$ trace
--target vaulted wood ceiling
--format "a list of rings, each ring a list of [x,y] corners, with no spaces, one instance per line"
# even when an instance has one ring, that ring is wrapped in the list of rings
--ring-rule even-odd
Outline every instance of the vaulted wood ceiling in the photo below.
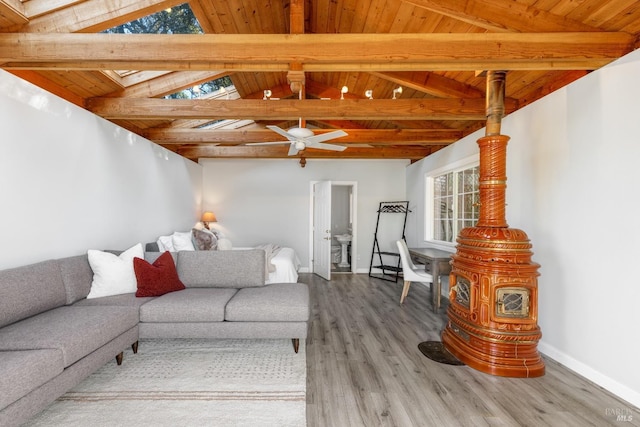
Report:
[[[309,149],[299,152],[297,157],[314,158],[421,159],[485,125],[485,81],[482,70],[507,70],[505,112],[511,113],[635,49],[640,33],[640,3],[636,0],[255,0],[193,0],[188,2],[204,31],[205,35],[142,35],[102,34],[98,32],[185,2],[181,1],[135,0],[0,0],[0,67],[186,157],[259,158],[287,158],[287,145],[245,145],[254,142],[282,141],[282,137],[264,126],[270,124],[286,127],[295,126],[300,116],[317,133],[343,128],[350,135],[331,142],[349,147],[341,152]],[[204,99],[172,100],[162,96],[226,75],[230,77],[236,90]],[[202,124],[228,118],[224,128],[201,129]],[[263,100],[263,90],[272,90],[272,100]],[[398,85],[404,92],[391,99]],[[365,98],[365,90],[372,90],[373,99]],[[341,101],[341,87],[349,87]],[[119,73],[113,70],[137,70],[132,73]]]

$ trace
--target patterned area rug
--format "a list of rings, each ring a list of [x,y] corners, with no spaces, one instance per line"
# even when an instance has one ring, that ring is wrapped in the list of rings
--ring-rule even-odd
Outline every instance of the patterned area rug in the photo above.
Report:
[[[122,366],[111,361],[26,424],[31,427],[70,426],[126,426],[287,426],[298,427],[306,425],[306,364],[304,343],[301,339],[299,353],[295,354],[290,340],[141,340],[138,353],[126,352]]]

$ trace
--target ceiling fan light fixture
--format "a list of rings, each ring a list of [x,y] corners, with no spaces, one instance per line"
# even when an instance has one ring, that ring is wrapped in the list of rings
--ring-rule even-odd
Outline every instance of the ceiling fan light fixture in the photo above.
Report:
[[[314,134],[313,131],[307,128],[301,127],[292,127],[294,128],[290,128],[287,132],[292,135],[296,138],[307,138],[315,135]]]
[[[369,89],[365,91],[365,97],[369,99],[373,99],[373,91],[370,89]]]

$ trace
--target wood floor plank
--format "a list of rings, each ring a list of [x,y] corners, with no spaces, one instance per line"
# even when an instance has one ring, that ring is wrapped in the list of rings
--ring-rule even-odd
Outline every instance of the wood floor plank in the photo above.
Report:
[[[341,274],[328,281],[311,274],[301,274],[299,281],[309,284],[311,296],[311,318],[306,346],[307,358],[307,423],[308,427],[411,426],[627,426],[640,426],[640,410],[552,360],[545,359],[546,376],[529,379],[505,378],[484,374],[468,367],[440,364],[425,357],[418,349],[419,342],[430,340],[440,341],[440,334],[446,322],[447,299],[443,299],[439,314],[432,311],[430,290],[424,286],[412,286],[405,303],[401,306],[399,300],[402,284],[375,279],[363,274]],[[632,412],[633,420],[622,423],[616,420],[615,409]]]

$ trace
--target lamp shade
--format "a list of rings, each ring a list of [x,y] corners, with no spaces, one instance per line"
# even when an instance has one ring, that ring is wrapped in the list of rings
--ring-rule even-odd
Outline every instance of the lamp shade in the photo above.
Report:
[[[201,221],[204,222],[217,222],[217,220],[215,215],[213,212],[207,211],[202,214]]]

